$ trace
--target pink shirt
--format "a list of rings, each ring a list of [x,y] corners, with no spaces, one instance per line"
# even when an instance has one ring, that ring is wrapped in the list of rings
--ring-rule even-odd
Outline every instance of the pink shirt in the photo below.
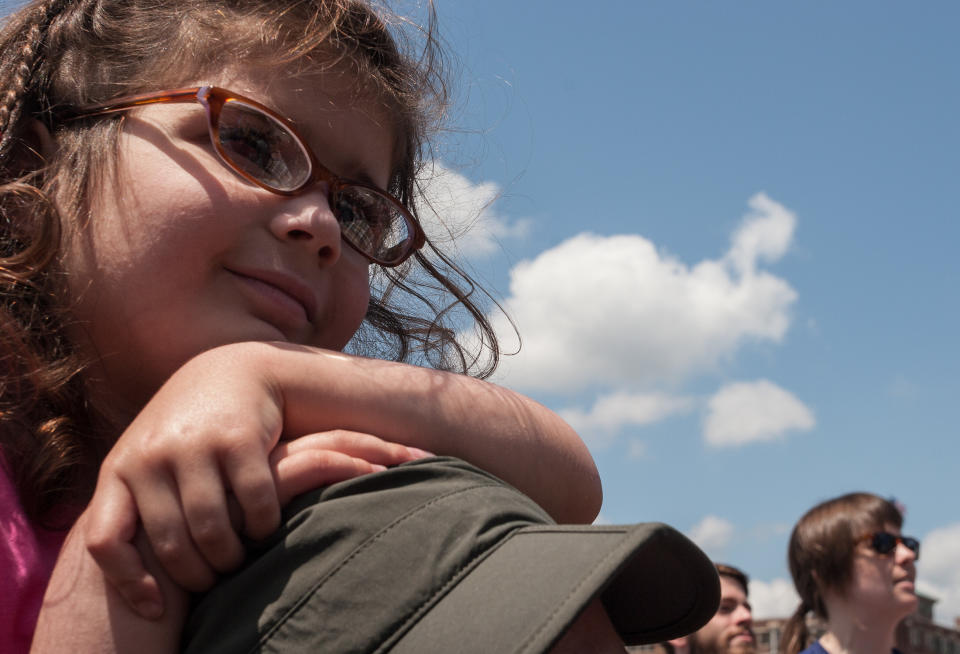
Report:
[[[0,642],[0,654],[26,654],[29,650],[43,596],[58,553],[66,536],[67,531],[50,531],[33,526],[23,511],[15,488],[8,474],[6,463],[0,454],[0,545]]]

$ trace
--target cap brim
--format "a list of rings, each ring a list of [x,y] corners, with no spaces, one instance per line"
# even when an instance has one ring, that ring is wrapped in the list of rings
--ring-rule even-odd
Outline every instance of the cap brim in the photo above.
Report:
[[[498,652],[543,652],[550,648],[595,596],[600,596],[616,630],[628,645],[651,643],[689,634],[707,622],[714,614],[719,601],[719,583],[715,567],[702,551],[678,531],[659,523],[618,526],[531,526],[517,530],[480,560],[441,596],[389,650],[394,654],[420,654],[426,651],[455,651],[464,654]]]

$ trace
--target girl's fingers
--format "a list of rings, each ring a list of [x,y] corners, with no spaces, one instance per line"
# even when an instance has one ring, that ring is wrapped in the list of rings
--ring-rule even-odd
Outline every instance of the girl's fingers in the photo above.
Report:
[[[179,488],[180,500],[189,535],[193,544],[207,563],[220,573],[234,570],[243,561],[244,547],[231,524],[223,478],[215,462],[201,460],[191,462],[190,466],[178,472],[176,481]]]
[[[197,592],[209,589],[217,579],[215,572],[194,543],[188,529],[187,522],[174,481],[166,476],[143,476],[131,490],[138,508],[142,525],[156,558],[175,583],[187,590]],[[144,492],[138,492],[138,488],[142,488]]]
[[[386,466],[397,465],[404,462],[435,455],[423,450],[384,440],[376,436],[365,433],[339,429],[309,434],[292,440],[280,442],[274,449],[274,453],[290,454],[309,449],[326,449],[335,451],[378,464]]]
[[[293,497],[308,491],[352,478],[386,469],[383,465],[372,463],[343,453],[330,450],[306,448],[278,457],[274,465],[276,480],[276,486],[281,504],[286,505]]]
[[[124,484],[116,478],[111,482],[101,482],[94,497],[81,518],[83,525],[82,533],[87,549],[102,571],[106,580],[136,612],[146,619],[159,619],[164,613],[163,597],[156,579],[147,571],[140,553],[132,543],[137,527],[137,513],[133,498]]]
[[[227,483],[241,509],[245,534],[254,539],[265,538],[279,527],[281,516],[281,506],[272,469],[262,448],[258,443],[244,444],[231,452],[222,462]]]

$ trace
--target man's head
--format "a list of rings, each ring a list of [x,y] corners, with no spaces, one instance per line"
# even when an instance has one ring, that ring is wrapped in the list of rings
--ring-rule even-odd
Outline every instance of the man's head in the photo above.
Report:
[[[752,628],[752,617],[751,606],[747,598],[748,592],[748,576],[739,569],[723,564],[715,564],[720,578],[721,600],[717,613],[706,625],[689,637],[691,654],[753,654],[756,649],[756,641]]]

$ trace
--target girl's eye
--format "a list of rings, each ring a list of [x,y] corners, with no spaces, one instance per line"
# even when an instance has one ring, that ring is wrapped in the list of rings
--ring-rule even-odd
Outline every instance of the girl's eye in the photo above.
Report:
[[[364,202],[364,196],[353,189],[348,189],[338,195],[336,199],[335,214],[345,236],[355,245],[365,252],[374,253],[379,249],[379,244],[383,230],[380,218],[369,202]]]
[[[282,190],[292,190],[307,180],[310,173],[310,160],[292,133],[275,120],[256,109],[238,102],[230,102],[225,104],[221,110],[218,129],[220,146],[233,165],[251,177],[270,187]]]
[[[241,125],[241,126],[228,127],[220,126],[220,143],[226,151],[247,163],[255,170],[269,170],[274,152],[273,145],[270,141],[270,135],[254,127]]]

